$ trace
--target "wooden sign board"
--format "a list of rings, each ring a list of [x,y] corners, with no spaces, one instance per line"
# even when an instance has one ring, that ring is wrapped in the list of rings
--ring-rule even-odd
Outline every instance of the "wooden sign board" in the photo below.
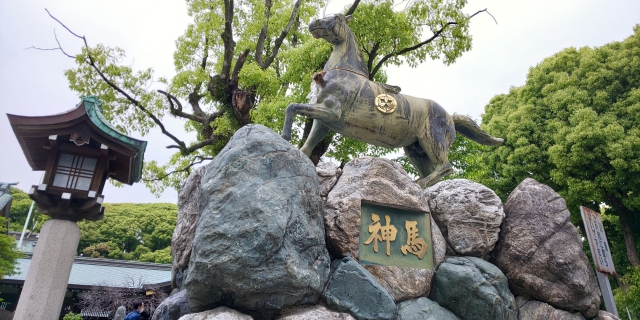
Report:
[[[587,238],[590,246],[596,270],[602,273],[613,275],[615,274],[615,269],[601,218],[599,213],[585,207],[580,206],[581,214],[585,226]]]
[[[365,264],[384,265],[434,270],[434,257],[431,233],[430,214],[425,212],[407,210],[370,203],[361,202],[361,222],[359,242],[359,262]]]

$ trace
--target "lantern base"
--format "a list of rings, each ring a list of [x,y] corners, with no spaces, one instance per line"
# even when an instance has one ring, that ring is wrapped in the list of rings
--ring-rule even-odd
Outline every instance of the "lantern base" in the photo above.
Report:
[[[34,252],[21,295],[15,312],[14,319],[58,320],[60,313],[80,237],[80,229],[75,222],[53,219],[45,222],[41,230],[39,240]]]
[[[85,198],[75,198],[69,193],[63,193],[59,195],[48,193],[46,185],[33,185],[29,191],[29,197],[36,203],[39,213],[48,215],[54,219],[66,220],[76,222],[84,219],[92,221],[97,221],[103,219],[104,215],[104,209],[101,205],[105,196],[93,193],[93,197]]]

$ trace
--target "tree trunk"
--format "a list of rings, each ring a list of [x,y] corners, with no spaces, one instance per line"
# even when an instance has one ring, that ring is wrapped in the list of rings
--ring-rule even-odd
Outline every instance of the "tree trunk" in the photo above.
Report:
[[[627,256],[629,261],[631,265],[635,267],[640,266],[640,261],[635,245],[635,243],[630,225],[629,226],[630,219],[629,212],[625,206],[620,202],[620,200],[614,197],[610,197],[611,203],[614,208],[618,214],[622,230],[626,248],[627,252]]]
[[[635,267],[640,266],[640,259],[638,258],[638,254],[635,246],[635,242],[633,236],[631,228],[629,224],[629,218],[628,213],[624,208],[619,214],[621,224],[629,261],[630,261],[631,265]]]

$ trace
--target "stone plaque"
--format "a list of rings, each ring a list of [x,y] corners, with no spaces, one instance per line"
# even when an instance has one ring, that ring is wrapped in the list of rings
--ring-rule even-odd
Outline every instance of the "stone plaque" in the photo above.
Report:
[[[430,218],[429,213],[385,206],[366,202],[361,202],[361,221],[359,243],[359,258],[361,264],[385,265],[416,268],[433,270],[434,254],[432,244]]]
[[[595,266],[598,271],[607,274],[614,275],[615,271],[610,250],[601,218],[599,213],[590,209],[581,206],[580,208],[585,227]]]

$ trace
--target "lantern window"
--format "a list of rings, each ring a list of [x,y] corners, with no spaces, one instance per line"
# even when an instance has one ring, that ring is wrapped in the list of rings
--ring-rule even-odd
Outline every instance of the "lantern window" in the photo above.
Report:
[[[53,186],[58,187],[87,191],[90,189],[93,176],[98,159],[84,156],[61,152],[59,156],[59,160],[57,166],[54,177]]]

